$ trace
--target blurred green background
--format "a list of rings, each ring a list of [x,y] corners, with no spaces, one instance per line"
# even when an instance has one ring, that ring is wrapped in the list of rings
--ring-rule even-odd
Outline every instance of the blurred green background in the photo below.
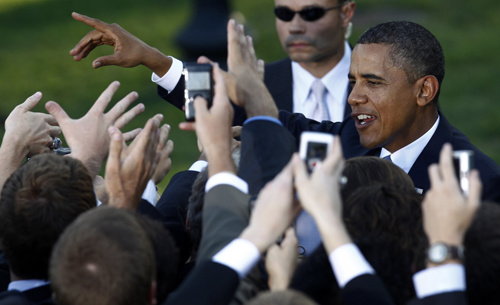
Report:
[[[166,121],[173,127],[170,137],[175,143],[172,169],[160,189],[164,187],[173,174],[188,167],[198,156],[194,134],[178,130],[178,122],[183,121],[183,114],[155,95],[157,88],[150,82],[151,73],[145,66],[128,69],[113,67],[105,67],[95,70],[90,66],[93,59],[112,52],[111,47],[101,47],[81,62],[74,62],[68,52],[91,28],[72,19],[70,14],[74,11],[94,17],[110,23],[117,23],[149,44],[168,54],[182,58],[182,53],[175,43],[175,37],[188,21],[192,10],[190,0],[0,0],[0,119],[2,123],[13,108],[39,89],[44,95],[42,101],[34,110],[46,112],[42,104],[50,100],[56,100],[74,119],[83,116],[102,91],[114,80],[119,80],[122,84],[112,104],[131,91],[136,91],[140,94],[139,101],[146,105],[146,112],[138,117],[127,129],[143,126],[147,119],[156,113],[163,113]],[[446,75],[440,99],[442,110],[448,119],[468,136],[472,142],[500,164],[500,143],[498,130],[500,126],[500,104],[497,99],[500,77],[500,41],[500,2],[493,0],[470,1],[430,0],[358,0],[354,21],[354,31],[350,41],[353,45],[362,32],[374,24],[392,20],[409,20],[417,22],[428,28],[442,43],[447,60]],[[232,8],[245,23],[247,31],[253,35],[258,56],[268,62],[285,57],[277,38],[272,11],[274,4],[273,0],[232,0]]]

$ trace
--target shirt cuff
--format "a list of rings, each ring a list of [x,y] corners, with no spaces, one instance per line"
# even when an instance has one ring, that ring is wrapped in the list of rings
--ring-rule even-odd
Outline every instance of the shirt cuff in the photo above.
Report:
[[[170,93],[177,85],[180,80],[182,74],[183,68],[183,63],[179,60],[170,56],[169,56],[172,60],[172,64],[170,68],[164,76],[160,78],[156,73],[152,73],[152,81],[158,85],[162,87]]]
[[[157,200],[157,189],[155,183],[151,180],[150,179],[142,195],[142,199],[146,200],[154,206],[156,206]]]
[[[269,116],[253,116],[255,117],[248,118],[248,119],[244,121],[243,125],[247,124],[253,121],[261,120],[265,120],[270,121],[276,123],[280,125],[282,125],[281,121],[279,119]]]
[[[256,265],[260,258],[260,254],[257,248],[254,244],[249,241],[242,239],[235,239],[225,247],[213,256],[212,261],[226,266],[232,269],[237,272],[240,278],[245,277],[252,268]]]
[[[242,192],[248,195],[248,184],[244,180],[232,173],[226,172],[222,172],[216,174],[209,178],[206,184],[205,188],[205,192],[207,192],[215,186],[223,184],[232,186],[236,188]]]
[[[199,160],[195,162],[194,162],[189,169],[189,171],[195,171],[200,172],[204,170],[208,164],[208,162],[203,160]]]
[[[439,266],[425,269],[416,273],[413,277],[413,281],[417,297],[422,298],[433,295],[443,293],[454,291],[466,291],[465,273],[465,269],[463,265],[459,264],[446,264]]]
[[[329,257],[330,263],[332,267],[339,286],[340,288],[344,288],[347,283],[358,276],[365,274],[375,274],[374,270],[364,257],[357,246],[351,243],[350,244],[346,244],[339,247],[330,253]]]

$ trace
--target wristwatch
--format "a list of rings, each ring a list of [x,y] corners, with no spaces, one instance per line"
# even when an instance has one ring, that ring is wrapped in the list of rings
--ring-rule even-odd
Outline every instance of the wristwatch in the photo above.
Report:
[[[429,247],[427,255],[428,261],[435,264],[440,264],[450,259],[457,259],[463,262],[464,256],[464,247],[462,246],[449,245],[442,242],[436,242]]]

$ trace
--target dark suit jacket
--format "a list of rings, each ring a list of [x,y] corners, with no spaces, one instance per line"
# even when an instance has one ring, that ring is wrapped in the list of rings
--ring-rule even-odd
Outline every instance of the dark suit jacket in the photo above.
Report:
[[[276,104],[279,110],[285,110],[283,111],[293,112],[293,78],[291,64],[289,57],[281,60],[267,64],[265,68],[264,81]],[[344,119],[351,114],[351,107],[346,101],[344,113]],[[349,87],[348,90],[350,92]]]
[[[202,219],[202,227],[203,233],[197,257],[197,261],[209,260],[219,251],[232,241],[237,238],[248,225],[250,214],[250,197],[232,186],[226,185],[218,185],[211,189],[205,196]]]
[[[0,305],[18,304],[27,304],[31,305],[36,304],[42,305],[54,304],[52,298],[52,291],[49,283],[42,286],[30,289],[23,292],[20,292],[16,290],[9,291],[5,291],[0,294]]]
[[[156,207],[163,215],[169,229],[173,235],[178,246],[182,250],[181,255],[181,261],[184,262],[189,258],[189,240],[185,224],[186,224],[187,212],[189,202],[189,198],[192,193],[192,186],[199,173],[196,171],[182,171],[175,174],[170,181],[156,205]]]
[[[227,305],[231,300],[239,284],[239,278],[237,273],[229,267],[210,261],[198,262],[189,275],[181,284],[178,289],[169,295],[167,299],[162,305],[215,305]]]
[[[257,195],[265,184],[273,179],[289,161],[296,147],[294,138],[284,127],[276,123],[265,120],[257,120],[245,124],[242,129],[241,138],[241,151],[240,164],[238,172],[238,176],[247,182],[249,187],[249,194],[253,196]]]
[[[288,57],[281,60],[265,65],[265,72],[264,81],[279,110],[284,110],[289,112],[293,112],[293,78],[292,74],[291,61]],[[158,95],[181,110],[184,103],[183,99],[184,81],[182,76],[181,79],[174,89],[170,94],[164,89],[158,85]],[[235,112],[233,123],[233,125],[241,126],[246,118],[246,114],[243,108],[233,105]],[[347,117],[351,112],[351,106],[346,102],[344,113],[344,117]]]
[[[443,145],[448,142],[452,144],[454,150],[474,150],[474,167],[479,170],[483,186],[483,199],[492,200],[500,203],[500,167],[490,158],[473,145],[466,136],[448,122],[442,113],[440,113],[440,122],[436,131],[429,142],[421,153],[408,173],[414,183],[415,187],[420,188],[426,191],[430,188],[430,183],[427,170],[430,164],[439,163],[439,155]],[[379,156],[380,148],[369,150],[362,147],[359,142],[359,135],[356,130],[353,119],[349,117],[342,123],[321,122],[321,123],[308,119],[301,115],[288,113],[281,110],[280,115],[280,119],[296,138],[300,140],[300,132],[307,130],[326,132],[334,134],[340,134],[342,144],[345,158],[358,156],[369,155]]]

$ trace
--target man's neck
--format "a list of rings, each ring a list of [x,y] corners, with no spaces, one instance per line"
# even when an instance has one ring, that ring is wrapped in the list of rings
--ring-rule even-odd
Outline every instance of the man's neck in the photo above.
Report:
[[[344,47],[341,51],[327,58],[317,61],[308,61],[298,62],[301,66],[315,77],[321,79],[338,64],[344,55]]]

